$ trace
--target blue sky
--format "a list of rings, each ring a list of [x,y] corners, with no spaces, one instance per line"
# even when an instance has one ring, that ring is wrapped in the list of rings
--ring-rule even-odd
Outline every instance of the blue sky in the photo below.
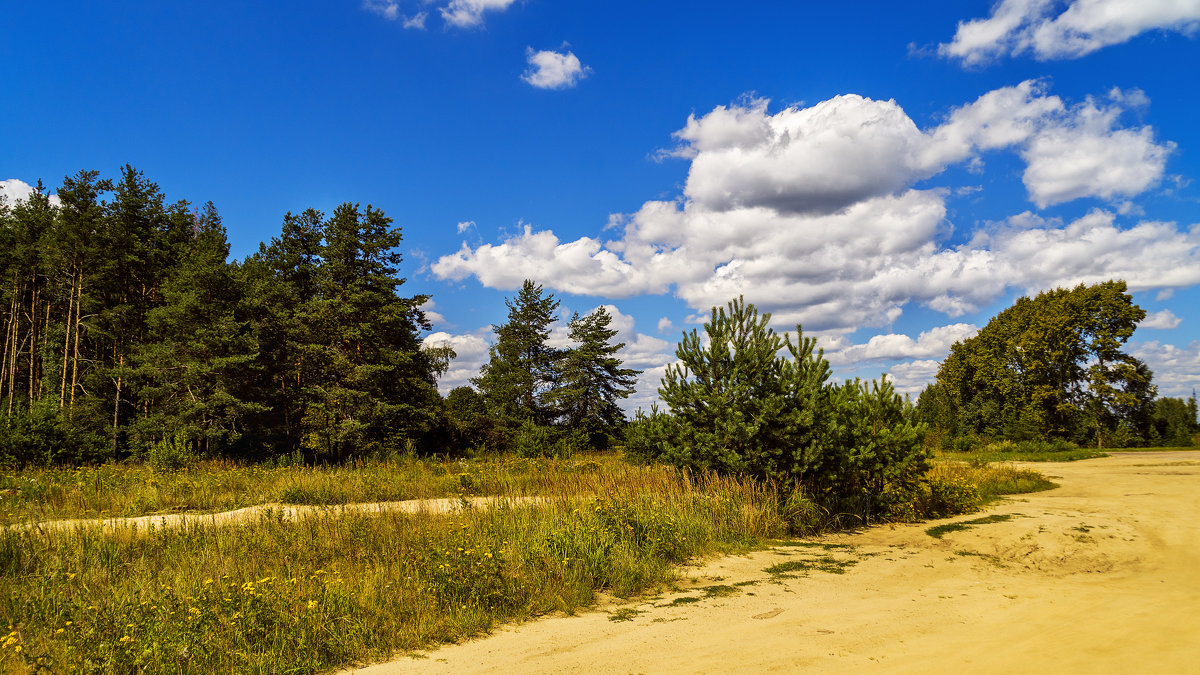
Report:
[[[442,388],[465,383],[486,356],[491,325],[505,318],[504,300],[529,276],[581,314],[606,303],[617,317],[629,365],[646,370],[631,405],[648,404],[680,334],[738,293],[773,313],[780,331],[799,323],[820,337],[838,377],[891,374],[904,391],[918,392],[954,341],[968,336],[1019,295],[1066,284],[1124,277],[1149,315],[1128,348],[1153,367],[1162,395],[1187,395],[1200,379],[1200,136],[1195,120],[1200,101],[1200,0],[1032,0],[909,2],[657,2],[517,0],[347,0],[279,3],[9,3],[0,26],[0,56],[6,65],[0,108],[0,182],[11,200],[40,178],[52,188],[81,168],[113,176],[127,162],[144,171],[171,200],[213,201],[222,213],[236,257],[245,257],[277,232],[284,212],[354,201],[383,208],[404,229],[406,292],[433,295],[434,341],[452,344],[460,355]]]

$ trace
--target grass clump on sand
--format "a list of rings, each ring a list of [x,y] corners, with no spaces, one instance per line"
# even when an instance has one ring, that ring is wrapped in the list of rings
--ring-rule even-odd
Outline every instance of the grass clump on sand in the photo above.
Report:
[[[970,520],[944,524],[928,528],[926,532],[929,536],[940,539],[946,534],[951,532],[967,530],[977,525],[1009,521],[1013,516],[1009,514],[995,514]]]
[[[844,574],[847,569],[855,565],[859,561],[852,559],[840,559],[827,555],[809,559],[788,561],[767,567],[764,571],[776,577],[789,577],[794,572],[808,573],[813,570],[834,574]]]

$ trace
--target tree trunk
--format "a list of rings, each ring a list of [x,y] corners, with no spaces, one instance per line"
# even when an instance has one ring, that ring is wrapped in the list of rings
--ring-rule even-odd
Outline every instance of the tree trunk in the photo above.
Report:
[[[37,345],[38,330],[37,329],[37,312],[38,290],[36,287],[36,274],[33,278],[34,284],[31,296],[29,319],[30,324],[29,328],[28,399],[28,404],[31,409],[35,394],[35,353]]]
[[[112,435],[113,433],[113,459],[118,459],[119,442],[119,410],[121,393],[122,379],[119,371],[115,382],[116,386],[114,401]],[[120,356],[118,367],[123,369],[123,356]]]
[[[19,283],[14,273],[13,301],[10,314],[12,327],[9,338],[5,345],[8,356],[8,367],[6,373],[0,373],[0,377],[7,377],[8,383],[8,399],[7,414],[11,417],[15,395],[15,388],[18,352],[17,347],[17,337],[19,330],[19,315],[18,311]]]
[[[82,270],[77,273],[77,287],[75,305],[74,330],[74,339],[72,361],[71,389],[69,398],[68,419],[72,418],[77,382],[79,355],[79,340],[81,319],[80,314],[82,287],[83,283]]]
[[[71,323],[73,318],[75,293],[76,275],[73,270],[71,278],[71,283],[68,296],[68,310],[64,322],[65,331],[60,381],[60,397],[59,404],[60,410],[65,406],[67,374],[70,350]]]
[[[10,367],[10,348],[12,340],[12,334],[15,329],[16,315],[16,298],[14,294],[5,324],[5,329],[2,347],[0,347],[0,401],[3,401],[4,393],[8,388],[8,375]]]

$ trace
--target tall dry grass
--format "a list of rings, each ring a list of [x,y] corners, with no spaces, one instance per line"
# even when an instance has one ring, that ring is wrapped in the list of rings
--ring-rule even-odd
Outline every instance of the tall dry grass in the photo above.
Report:
[[[395,513],[314,517],[291,523],[274,515],[235,527],[102,532],[9,529],[0,533],[0,619],[14,626],[0,642],[0,668],[18,672],[42,669],[94,672],[315,672],[476,635],[500,623],[587,605],[598,590],[626,596],[671,580],[673,566],[692,556],[742,550],[785,533],[774,491],[750,482],[710,476],[690,477],[661,467],[581,467],[535,483],[514,472],[509,489],[527,487],[549,498],[538,505],[470,511],[452,516]]]

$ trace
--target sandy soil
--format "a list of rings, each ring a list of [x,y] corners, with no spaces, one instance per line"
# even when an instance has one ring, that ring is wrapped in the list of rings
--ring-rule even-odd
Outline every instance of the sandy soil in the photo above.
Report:
[[[1067,464],[1037,465],[1063,487],[1007,500],[988,512],[942,522],[959,522],[994,514],[1012,516],[1008,521],[981,524],[935,539],[924,532],[931,524],[879,528],[820,540],[848,548],[780,546],[745,557],[721,558],[687,569],[679,591],[626,603],[604,602],[598,609],[572,617],[552,617],[497,632],[490,637],[354,671],[363,675],[391,673],[708,673],[743,672],[1200,673],[1200,453],[1131,453]],[[833,574],[838,565],[782,577],[764,571],[779,563],[811,561],[822,558],[853,564]]]
[[[186,527],[195,525],[220,526],[256,521],[262,518],[296,520],[317,515],[394,512],[444,514],[459,511],[465,506],[462,498],[423,499],[327,506],[291,505],[276,503],[263,504],[230,511],[203,514],[183,513],[97,519],[66,519],[14,525],[9,527],[30,529],[51,530],[100,527],[105,530],[128,529],[142,530]],[[471,497],[464,500],[472,508],[489,508],[499,503],[521,504],[539,501],[537,497],[498,498],[494,497]]]

